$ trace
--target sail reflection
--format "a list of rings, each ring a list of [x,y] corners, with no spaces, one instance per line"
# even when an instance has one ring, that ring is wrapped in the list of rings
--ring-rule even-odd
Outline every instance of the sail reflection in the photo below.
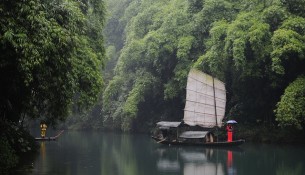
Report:
[[[161,147],[157,150],[158,158],[156,163],[159,172],[164,173],[170,173],[168,172],[177,173],[185,175],[205,175],[203,174],[210,175],[238,175],[235,166],[234,168],[233,156],[236,151],[221,149],[202,148],[190,147]],[[236,150],[239,152],[243,150]]]
[[[200,175],[204,174],[209,175],[224,175],[224,173],[221,164],[206,163],[204,164],[187,163],[184,167],[184,175]]]
[[[178,161],[174,161],[163,159],[165,160],[160,160],[157,162],[157,166],[160,171],[163,172],[180,172],[180,165]]]

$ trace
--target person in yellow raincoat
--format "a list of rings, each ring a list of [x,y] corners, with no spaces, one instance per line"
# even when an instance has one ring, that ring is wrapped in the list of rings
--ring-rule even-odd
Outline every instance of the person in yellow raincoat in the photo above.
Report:
[[[46,134],[47,125],[43,122],[42,121],[40,125],[41,131],[41,137],[44,138]]]

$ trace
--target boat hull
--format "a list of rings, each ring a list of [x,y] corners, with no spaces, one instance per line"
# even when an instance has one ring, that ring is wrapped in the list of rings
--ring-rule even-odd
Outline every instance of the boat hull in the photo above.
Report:
[[[52,137],[36,137],[35,140],[38,141],[53,141],[57,139],[64,131],[64,130],[60,131],[56,136]]]
[[[233,142],[228,142],[224,141],[220,142],[213,142],[203,143],[205,142],[199,143],[186,142],[180,141],[182,142],[177,141],[173,141],[163,140],[153,136],[151,137],[158,143],[166,145],[178,145],[193,146],[197,146],[214,147],[229,147],[242,145],[246,141],[242,139],[231,141]]]
[[[43,137],[38,137],[34,139],[37,141],[52,141],[57,139],[54,137],[47,137],[41,138]]]

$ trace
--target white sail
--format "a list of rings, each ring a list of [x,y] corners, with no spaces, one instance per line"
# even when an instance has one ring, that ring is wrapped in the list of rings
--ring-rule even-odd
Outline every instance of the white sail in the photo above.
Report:
[[[211,128],[216,126],[221,127],[222,121],[224,117],[225,112],[226,98],[226,92],[224,83],[217,79],[209,75],[195,69],[191,69],[189,73],[187,83],[187,87],[186,102],[184,112],[184,122],[189,125],[193,126],[197,125],[202,127]]]

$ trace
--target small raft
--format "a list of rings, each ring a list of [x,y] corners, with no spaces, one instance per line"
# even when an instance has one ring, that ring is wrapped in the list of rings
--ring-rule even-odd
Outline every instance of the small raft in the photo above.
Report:
[[[57,139],[64,131],[65,130],[60,131],[56,136],[52,137],[43,137],[45,138],[40,137],[36,137],[35,140],[38,141],[53,141]]]

